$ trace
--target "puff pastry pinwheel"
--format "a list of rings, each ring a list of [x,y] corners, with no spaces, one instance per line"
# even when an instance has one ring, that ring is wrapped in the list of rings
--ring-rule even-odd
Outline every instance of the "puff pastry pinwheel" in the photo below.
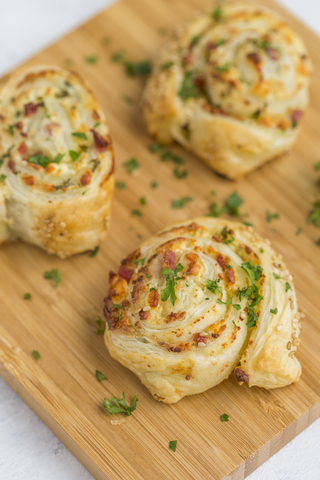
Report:
[[[77,74],[52,66],[40,65],[23,71],[11,78],[0,93],[0,243],[19,239],[41,247],[49,253],[64,258],[70,255],[93,249],[105,238],[109,222],[114,185],[114,160],[109,130],[103,114],[92,92]]]
[[[175,140],[195,153],[217,172],[233,180],[239,179],[262,164],[290,149],[297,136],[299,124],[308,103],[308,89],[312,67],[304,44],[295,32],[270,10],[252,5],[222,4],[209,14],[204,14],[196,18],[183,29],[179,31],[164,45],[145,90],[143,102],[144,115],[149,133],[165,145]]]
[[[184,396],[202,392],[218,384],[234,372],[238,382],[268,388],[283,387],[299,380],[301,372],[300,364],[294,355],[299,342],[300,324],[296,296],[292,279],[279,255],[253,229],[242,224],[213,218],[203,217],[173,225],[152,237],[123,261],[117,274],[110,272],[110,290],[105,302],[104,314],[107,320],[105,343],[112,357],[135,373],[156,399],[168,403],[175,403]]]

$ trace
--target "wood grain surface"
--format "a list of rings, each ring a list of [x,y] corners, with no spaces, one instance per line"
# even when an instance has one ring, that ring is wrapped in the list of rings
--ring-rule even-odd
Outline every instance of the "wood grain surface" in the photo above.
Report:
[[[305,40],[315,66],[311,91],[311,104],[304,119],[300,138],[291,153],[267,165],[236,184],[217,176],[197,158],[176,146],[172,149],[184,158],[188,176],[181,181],[174,177],[172,163],[159,161],[159,155],[149,152],[150,142],[142,122],[139,104],[144,80],[126,77],[122,65],[111,61],[111,53],[124,48],[131,60],[151,59],[164,39],[159,33],[159,27],[172,28],[193,16],[199,8],[212,8],[211,0],[122,0],[26,63],[43,63],[63,66],[70,65],[90,83],[107,116],[114,141],[117,165],[116,179],[127,182],[128,188],[116,191],[110,235],[94,259],[86,254],[62,261],[20,242],[0,250],[1,267],[0,290],[0,372],[3,377],[89,470],[96,479],[184,479],[242,480],[320,415],[320,337],[319,320],[320,248],[315,242],[320,236],[320,231],[306,222],[313,201],[320,197],[318,184],[319,176],[312,166],[320,159],[319,113],[320,109],[320,39],[271,0],[259,1],[281,13]],[[301,380],[296,385],[272,391],[237,385],[233,377],[203,394],[185,398],[173,406],[156,402],[133,374],[110,358],[101,336],[96,335],[96,324],[108,286],[108,273],[143,240],[167,224],[207,213],[213,189],[220,204],[235,190],[245,199],[241,209],[282,255],[293,274],[301,309],[308,311],[302,326],[302,342],[297,354],[303,369]],[[102,408],[103,397],[120,396],[123,390],[130,401],[135,394],[139,395],[137,410],[121,425],[111,425],[112,416]],[[58,288],[43,278],[44,271],[60,267],[63,279]],[[194,199],[179,211],[171,208],[172,199],[190,195]],[[121,165],[132,156],[138,159],[140,167],[132,176]],[[271,223],[266,222],[266,210],[281,214]],[[100,384],[95,377],[96,368],[109,378]],[[84,57],[97,54],[99,60],[94,64],[85,63]],[[175,454],[168,448],[169,440],[179,440]],[[143,217],[132,217],[132,209],[142,210]],[[220,417],[224,412],[230,416],[229,422],[221,422]],[[42,359],[36,361],[31,352],[39,350]],[[32,294],[32,301],[22,300],[26,291]],[[110,37],[110,45],[100,44],[103,37]],[[140,196],[146,196],[147,205],[139,205]],[[123,95],[133,98],[133,105],[124,101]],[[157,180],[159,188],[151,189],[151,182]],[[304,228],[299,236],[295,235],[298,227]]]

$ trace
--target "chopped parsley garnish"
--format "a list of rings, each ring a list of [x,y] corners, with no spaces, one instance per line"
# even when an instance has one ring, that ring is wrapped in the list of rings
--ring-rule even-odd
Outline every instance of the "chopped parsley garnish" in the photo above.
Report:
[[[163,63],[160,68],[162,70],[166,70],[168,69],[174,65],[174,62],[172,61],[168,61],[164,63]]]
[[[147,200],[146,197],[142,196],[143,197],[140,197],[139,201],[141,205],[145,205],[147,204]]]
[[[217,22],[221,20],[223,16],[223,13],[221,5],[222,2],[220,1],[217,6],[214,10],[211,15],[213,19]]]
[[[2,174],[1,173],[0,180],[1,183],[5,181],[4,180],[8,177],[6,175]]]
[[[103,380],[107,380],[107,377],[101,372],[97,370],[96,370],[95,374],[96,378],[100,381],[98,382],[102,382]]]
[[[49,271],[46,271],[44,274],[44,278],[47,279],[52,279],[56,286],[62,281],[62,273],[60,269],[53,269]]]
[[[318,161],[314,166],[315,170],[319,171],[320,169],[320,161]]]
[[[319,227],[320,225],[320,202],[319,200],[315,202],[314,202],[313,206],[314,208],[307,220],[307,221],[309,224],[313,224],[314,226]]]
[[[152,153],[156,153],[160,150],[163,149],[164,146],[160,143],[155,141],[156,142],[154,142],[150,145],[149,149]]]
[[[295,235],[297,235],[297,236],[301,234],[302,230],[302,227],[298,227],[297,232],[296,230]]]
[[[98,60],[98,56],[96,55],[89,55],[84,58],[85,62],[89,64],[96,64]]]
[[[101,40],[100,44],[101,43],[104,46],[106,46],[110,44],[111,40],[109,37],[104,36]]]
[[[193,80],[193,72],[188,70],[185,74],[181,87],[178,93],[179,96],[184,100],[188,99],[189,98],[195,98],[201,95],[201,93],[199,89],[196,85]]]
[[[131,215],[134,216],[139,216],[139,217],[143,216],[143,214],[140,210],[136,209],[134,209],[131,211]]]
[[[151,188],[155,189],[158,188],[159,185],[157,181],[153,181],[152,183],[151,181]]]
[[[281,276],[275,273],[273,273],[274,278],[277,279],[281,279]]]
[[[285,289],[287,293],[290,288],[292,291],[292,288],[288,282],[286,282]]]
[[[162,290],[161,299],[164,302],[170,298],[171,302],[171,303],[174,307],[177,297],[175,291],[175,287],[180,278],[177,273],[183,270],[183,266],[179,263],[174,270],[169,269],[165,268],[162,270],[162,274],[165,275],[166,283],[166,287]]]
[[[112,61],[118,63],[122,63],[124,61],[125,55],[125,51],[123,50],[119,50],[115,52],[111,55],[111,57]]]
[[[227,229],[226,225],[221,231],[221,238],[224,244],[228,244],[233,242],[235,239],[230,233],[231,231]],[[231,268],[229,265],[228,268]]]
[[[37,350],[33,350],[32,353],[36,360],[39,360],[41,357],[38,351]]]
[[[241,268],[246,272],[250,279],[251,285],[247,288],[238,289],[236,294],[240,300],[244,297],[248,299],[247,305],[248,315],[248,319],[247,324],[248,328],[252,328],[257,324],[258,316],[255,309],[263,298],[259,293],[259,288],[258,283],[261,279],[263,270],[260,265],[252,265],[250,260],[240,265]]]
[[[160,157],[162,162],[163,161],[171,160],[178,165],[182,165],[185,163],[183,159],[178,155],[170,151],[164,151]]]
[[[207,280],[206,288],[210,291],[215,294],[217,290],[221,295],[223,292],[223,290],[221,286],[218,286],[218,284],[220,281],[220,279],[215,279],[217,280]]]
[[[177,209],[182,208],[189,202],[193,200],[193,198],[189,196],[186,196],[179,199],[176,199],[172,201],[172,205],[171,205],[173,209]]]
[[[276,308],[272,309],[270,309],[270,312],[273,314],[277,314],[278,313],[278,309]]]
[[[8,130],[7,130],[10,135],[13,136],[14,134],[14,125],[8,125]]]
[[[191,46],[194,46],[198,44],[200,40],[200,36],[196,35],[197,36],[193,36],[190,43]]]
[[[210,210],[207,216],[216,218],[221,216],[225,211],[225,208],[223,207],[219,207],[219,205],[215,202],[214,202],[209,206]]]
[[[232,297],[226,302],[224,302],[219,299],[217,299],[217,303],[223,305],[229,305],[233,306],[236,310],[240,310],[241,308],[242,307],[238,304],[232,304],[232,301],[233,297]]]
[[[260,253],[264,253],[264,249],[262,248],[260,248],[259,251]]]
[[[82,140],[88,140],[87,135],[85,133],[81,132],[73,132],[72,135],[73,136],[78,138]]]
[[[225,422],[228,421],[229,421],[229,415],[225,414],[224,414],[220,416],[221,421]]]
[[[270,222],[274,219],[279,219],[280,216],[278,212],[272,213],[271,214],[268,210],[266,213],[266,219],[268,223],[272,223]]]
[[[186,170],[179,170],[179,168],[175,168],[173,172],[175,177],[178,179],[183,179],[187,177],[188,173],[188,171]]]
[[[94,124],[93,129],[95,129],[101,125],[101,122],[98,122],[98,121]]]
[[[177,445],[177,440],[173,440],[175,441],[169,441],[169,449],[170,449],[174,452],[176,451]]]
[[[136,158],[132,158],[127,161],[123,163],[124,168],[126,169],[129,174],[133,173],[134,171],[140,167],[140,165]]]
[[[141,264],[141,266],[144,266],[147,256],[145,257],[140,259],[134,260],[134,264],[137,265]]]
[[[222,73],[227,71],[230,70],[231,66],[232,66],[231,63],[227,63],[223,65],[216,65],[215,69],[217,70],[215,71]]]
[[[124,102],[130,105],[133,105],[134,101],[132,98],[125,94],[122,94],[121,97]]]
[[[124,189],[128,188],[127,187],[127,186],[126,182],[122,181],[116,181],[115,183],[115,187],[121,190]]]
[[[100,316],[99,316],[97,320],[96,321],[96,322],[98,326],[98,327],[95,333],[98,335],[104,335],[105,331],[105,327],[102,320]]]
[[[23,300],[31,300],[32,297],[30,293],[25,293],[23,298],[25,299]]]
[[[51,163],[55,163],[59,164],[64,155],[65,154],[59,154],[53,159],[51,159],[47,157],[40,154],[39,155],[33,156],[28,159],[28,162],[31,163],[35,164],[40,165],[44,168],[45,168]]]
[[[255,43],[258,48],[265,51],[268,50],[279,50],[279,47],[276,46],[272,44],[268,41],[262,40],[256,40]]]
[[[242,222],[242,223],[247,226],[250,227],[254,227],[255,225],[253,223],[245,221]]]
[[[91,256],[91,258],[96,256],[99,251],[99,248],[101,247],[97,246],[94,248],[95,249],[91,251],[89,255],[90,258]]]
[[[251,116],[251,118],[255,119],[259,119],[261,115],[261,110],[259,109],[260,110],[256,110]]]
[[[124,63],[126,74],[131,77],[138,76],[142,76],[150,74],[152,71],[152,64],[150,61],[146,60],[147,61],[133,62],[125,61]]]
[[[240,198],[238,194],[235,190],[227,199],[225,205],[229,214],[232,216],[238,216],[240,215],[239,211],[239,207],[242,205],[243,201],[241,197]]]
[[[75,151],[71,150],[69,152],[70,157],[72,161],[76,161],[79,158],[81,154]]]
[[[209,195],[216,196],[216,191],[214,190],[213,190],[209,193],[211,194]]]
[[[234,320],[232,322],[235,328],[237,328],[237,326]]]
[[[123,413],[127,414],[128,416],[132,414],[132,413],[136,408],[137,403],[138,399],[138,395],[135,395],[133,401],[131,405],[127,405],[125,398],[125,394],[123,391],[122,395],[122,399],[119,400],[114,397],[111,397],[111,401],[105,398],[103,404],[107,411],[112,414]]]

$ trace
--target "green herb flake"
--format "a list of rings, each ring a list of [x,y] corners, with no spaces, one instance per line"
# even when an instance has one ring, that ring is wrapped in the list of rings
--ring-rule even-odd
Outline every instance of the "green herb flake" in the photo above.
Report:
[[[238,216],[240,215],[239,211],[239,207],[243,204],[243,199],[239,196],[237,192],[235,191],[228,197],[225,203],[228,213],[232,216]]]
[[[133,411],[135,411],[138,399],[138,395],[135,395],[133,401],[131,405],[127,405],[125,398],[125,394],[123,391],[122,395],[122,399],[119,400],[114,397],[111,397],[111,401],[105,398],[103,404],[107,411],[111,414],[123,413],[127,415],[131,415]]]
[[[122,63],[124,61],[125,57],[125,51],[123,50],[119,50],[113,53],[112,52],[111,59],[112,61],[118,63]]]
[[[7,177],[6,175],[2,174],[1,174],[0,178],[0,182],[3,183]]]
[[[184,207],[187,203],[192,201],[193,199],[193,198],[189,196],[186,196],[179,199],[175,199],[173,200],[171,205],[173,209],[179,209]]]
[[[180,180],[186,178],[188,175],[188,171],[186,170],[180,170],[179,168],[175,168],[173,172],[175,177]]]
[[[262,40],[257,39],[256,41],[255,39],[255,43],[258,48],[265,51],[271,50],[275,50],[279,51],[280,50],[279,47],[272,44],[268,41]]]
[[[104,36],[104,38],[103,36],[100,42],[103,46],[106,46],[110,44],[111,43],[111,39],[108,37]]]
[[[313,224],[315,227],[319,227],[320,225],[320,202],[319,200],[315,202],[314,202],[313,206],[314,208],[307,220],[307,221],[309,224]]]
[[[317,171],[319,171],[320,169],[320,161],[319,161],[314,165],[314,169]]]
[[[105,327],[103,322],[100,316],[99,316],[97,320],[96,321],[96,322],[98,326],[98,327],[95,333],[98,335],[104,335],[105,331]]]
[[[123,101],[129,105],[133,105],[134,104],[134,100],[132,98],[125,94],[122,94],[121,97]]]
[[[122,181],[116,181],[115,183],[115,187],[121,190],[122,190],[127,188],[127,186],[126,182]]]
[[[146,61],[134,62],[130,62],[128,61],[124,62],[125,69],[127,76],[132,77],[149,75],[152,71],[152,63],[148,60],[144,60]]]
[[[124,168],[125,168],[130,175],[132,173],[140,167],[140,165],[136,158],[132,158],[127,161],[123,163]]]
[[[155,189],[158,188],[159,184],[157,181],[153,181],[152,183],[151,181],[151,188]]]
[[[208,290],[215,294],[217,290],[220,294],[223,294],[223,289],[218,284],[220,281],[220,279],[215,279],[217,280],[207,280],[206,287]]]
[[[237,328],[237,326],[234,320],[232,320],[232,322],[235,328]]]
[[[89,55],[84,58],[84,59],[86,63],[91,64],[96,64],[98,61],[98,56],[96,55]]]
[[[28,162],[31,163],[35,164],[40,165],[44,168],[45,168],[51,163],[55,163],[59,164],[61,160],[64,156],[64,154],[59,154],[53,159],[51,159],[47,157],[40,154],[39,155],[33,156],[28,159]]]
[[[281,276],[275,273],[273,273],[274,278],[277,279],[281,279]]]
[[[197,36],[193,36],[190,43],[191,46],[194,46],[198,44],[200,40],[200,36],[196,35]]]
[[[205,216],[213,217],[215,218],[219,217],[225,213],[225,207],[219,207],[219,205],[215,202],[214,202],[210,205],[209,209],[209,213]]]
[[[270,312],[275,315],[276,314],[278,313],[278,309],[276,308],[272,309],[270,309]]]
[[[88,140],[86,133],[80,132],[73,132],[72,135],[73,136],[78,138],[82,140]]]
[[[242,222],[242,223],[247,226],[250,227],[255,227],[255,225],[253,223],[245,221]]]
[[[56,287],[62,280],[62,273],[60,269],[53,269],[49,271],[46,271],[44,274],[44,278],[47,279],[52,279],[55,284]]]
[[[137,216],[142,217],[143,215],[143,214],[140,210],[136,209],[134,209],[131,211],[131,215],[133,216]]]
[[[153,153],[157,153],[159,150],[163,149],[164,146],[160,143],[156,141],[155,141],[149,146],[149,150]]]
[[[103,380],[107,380],[107,377],[101,372],[97,370],[96,370],[95,374],[96,378],[100,381],[98,382],[102,382]]]
[[[161,71],[162,70],[163,71],[167,70],[173,66],[174,64],[174,62],[172,61],[168,61],[164,63],[160,66]]]
[[[302,227],[298,227],[298,228],[295,233],[296,236],[297,234],[297,236],[301,234],[302,230],[303,230]]]
[[[94,248],[95,249],[91,251],[89,255],[90,258],[94,257],[98,254],[99,250],[99,248],[101,247],[97,246]]]
[[[147,204],[147,200],[146,197],[142,196],[141,198],[140,196],[139,202],[141,205],[145,205]]]
[[[32,298],[31,294],[29,293],[25,293],[23,297],[25,301],[26,300],[31,300]]]
[[[7,128],[8,133],[12,136],[14,135],[14,125],[8,125],[8,130]]]
[[[69,155],[72,161],[75,161],[79,159],[77,158],[79,158],[81,154],[75,151],[71,150],[69,150]]]
[[[287,290],[292,290],[292,288],[288,282],[286,282],[285,289],[287,293],[289,291]]]
[[[225,422],[229,421],[229,415],[225,414],[222,414],[220,417],[221,421]]]
[[[37,350],[33,350],[32,353],[36,360],[39,360],[41,357],[38,351]]]
[[[225,63],[227,64],[220,65],[216,65],[215,70],[216,68],[216,71],[220,73],[225,73],[223,72],[229,71],[232,66],[231,63]]]
[[[175,441],[169,441],[169,449],[170,449],[174,452],[176,451],[177,445],[177,440],[173,440]]]
[[[266,213],[266,220],[268,223],[272,223],[270,222],[275,219],[279,219],[280,217],[280,216],[278,212],[272,213],[271,214],[268,210]]]
[[[260,253],[264,253],[264,249],[262,248],[260,248],[259,251]]]
[[[179,96],[184,100],[186,100],[190,98],[194,98],[198,97],[202,94],[201,93],[199,89],[196,85],[193,80],[194,75],[192,71],[187,71],[183,79],[181,87],[178,93]]]
[[[179,272],[183,270],[183,266],[179,263],[174,270],[169,269],[165,268],[163,269],[162,274],[165,275],[166,282],[166,286],[162,291],[161,300],[164,302],[170,298],[171,303],[174,307],[177,297],[175,291],[175,287],[180,278],[178,275]]]
[[[173,162],[174,163],[178,165],[182,165],[185,163],[183,159],[178,155],[170,151],[167,151],[163,152],[160,158],[162,162],[163,161],[164,162],[168,160],[172,160]]]

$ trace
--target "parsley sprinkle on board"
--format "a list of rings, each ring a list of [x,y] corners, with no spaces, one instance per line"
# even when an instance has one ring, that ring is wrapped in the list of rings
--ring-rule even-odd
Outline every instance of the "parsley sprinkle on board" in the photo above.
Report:
[[[136,170],[141,166],[136,158],[132,158],[127,161],[123,163],[124,168],[126,169],[129,174],[133,173]]]
[[[255,227],[255,225],[253,223],[245,221],[242,222],[242,223],[247,226],[250,227]]]
[[[139,216],[139,217],[143,216],[143,214],[140,210],[136,209],[134,209],[131,211],[131,215],[134,216]]]
[[[108,37],[104,36],[101,40],[100,44],[101,43],[104,46],[106,46],[110,44],[111,43],[111,39]]]
[[[103,405],[107,411],[111,414],[123,413],[129,416],[132,414],[132,413],[136,408],[137,403],[138,399],[138,395],[135,395],[133,401],[131,405],[127,405],[125,398],[125,394],[123,391],[122,395],[122,399],[119,400],[114,397],[111,397],[111,401],[105,398],[103,404]]]
[[[124,61],[125,57],[125,51],[123,50],[119,50],[115,52],[111,55],[111,60],[114,62],[118,63],[122,63]]]
[[[37,350],[33,350],[32,353],[36,360],[39,360],[41,357],[38,351]]]
[[[130,77],[141,76],[149,75],[152,71],[152,63],[148,60],[144,60],[146,61],[133,62],[125,61],[124,63],[126,75]]]
[[[295,233],[296,236],[297,234],[297,236],[301,234],[302,230],[302,227],[298,227]]]
[[[162,153],[161,157],[160,157],[163,162],[168,160],[172,160],[175,164],[179,165],[183,165],[185,163],[183,159],[178,155],[170,151],[166,151]]]
[[[243,200],[238,194],[235,190],[227,199],[225,203],[226,208],[228,212],[231,216],[238,216],[240,215],[239,211],[239,207],[243,204]]]
[[[175,441],[169,441],[169,449],[170,449],[174,452],[176,451],[177,445],[177,440],[173,440]]]
[[[31,300],[32,297],[30,293],[25,293],[23,298],[25,299],[23,300]]]
[[[313,224],[315,227],[319,227],[320,225],[320,201],[316,201],[315,203],[314,201],[313,207],[314,207],[307,220],[307,221],[309,224]]]
[[[95,374],[96,378],[100,381],[98,382],[102,382],[103,380],[107,380],[107,377],[101,372],[97,370],[96,370]]]
[[[60,269],[53,269],[49,271],[46,271],[44,274],[44,278],[49,280],[50,278],[55,284],[56,287],[62,280],[62,273]]]
[[[105,331],[105,327],[103,322],[100,316],[99,316],[97,320],[96,321],[96,322],[98,326],[98,327],[95,333],[98,335],[104,335]]]
[[[98,56],[96,55],[89,55],[84,58],[84,59],[86,63],[91,64],[96,64],[98,61]]]
[[[133,105],[134,104],[134,100],[132,98],[125,94],[122,94],[121,97],[123,101],[129,105]]]
[[[121,190],[122,190],[127,188],[127,186],[126,182],[122,181],[116,181],[115,183],[115,187]]]
[[[82,132],[73,132],[72,135],[73,136],[82,140],[88,140],[86,133]]]
[[[146,205],[147,203],[146,197],[142,196],[141,198],[140,196],[139,203],[142,205]]]
[[[278,309],[276,308],[272,309],[270,309],[270,313],[275,314],[279,313],[278,312]]]
[[[149,149],[152,153],[156,153],[165,147],[160,143],[155,141],[156,142],[154,142],[150,145]]]
[[[186,196],[179,199],[176,199],[172,201],[172,205],[171,205],[173,209],[179,209],[184,207],[187,203],[192,201],[193,199],[192,197]]]
[[[220,417],[221,421],[225,422],[229,421],[229,415],[225,414],[222,414]]]
[[[314,169],[318,171],[320,170],[320,161],[319,161],[314,165]]]
[[[155,189],[158,188],[159,185],[157,181],[153,181],[152,183],[151,181],[151,188]]]
[[[271,214],[268,210],[266,213],[266,220],[268,223],[272,223],[270,222],[275,219],[279,219],[280,217],[280,216],[278,212],[272,213]]]
[[[186,178],[188,174],[188,171],[186,170],[180,170],[177,168],[175,168],[173,172],[175,177],[180,180]]]
[[[98,254],[99,250],[99,248],[101,247],[97,246],[94,248],[95,249],[91,251],[89,255],[90,258],[94,257]]]

